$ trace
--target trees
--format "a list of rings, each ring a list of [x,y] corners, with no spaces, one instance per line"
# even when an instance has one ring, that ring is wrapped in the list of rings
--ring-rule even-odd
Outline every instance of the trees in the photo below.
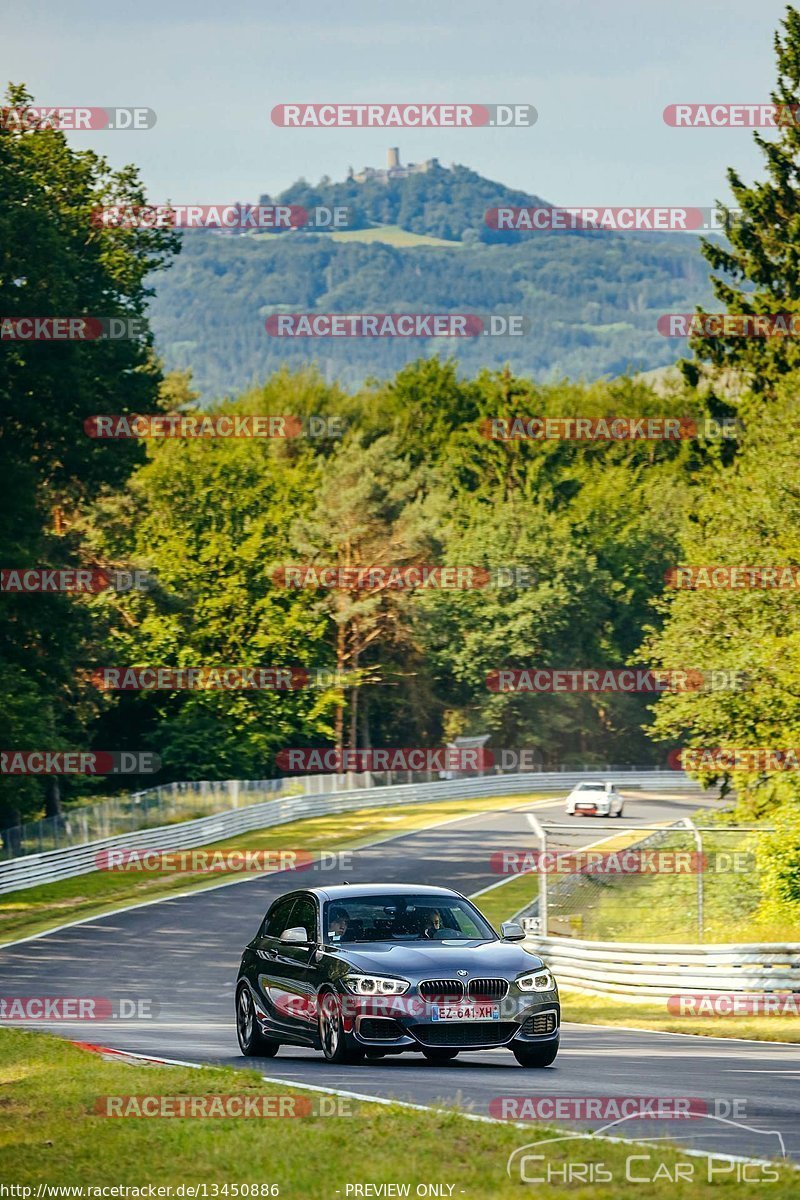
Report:
[[[797,249],[800,238],[800,128],[795,117],[800,98],[800,12],[788,5],[782,31],[775,33],[778,79],[771,97],[781,113],[776,139],[767,138],[757,132],[753,135],[766,161],[767,179],[747,187],[735,169],[726,173],[738,211],[722,205],[729,242],[703,240],[702,252],[716,274],[711,276],[714,293],[726,312],[737,314],[800,313],[800,260]],[[800,344],[796,337],[758,337],[722,336],[694,339],[689,343],[699,361],[709,362],[715,371],[726,368],[744,377],[752,398],[773,393],[779,377],[800,367]],[[688,379],[693,384],[700,380],[698,361],[683,365]]]
[[[0,365],[0,503],[4,516],[0,555],[4,567],[71,566],[85,561],[78,518],[102,485],[121,486],[140,456],[136,445],[90,441],[83,433],[83,420],[93,413],[151,410],[160,377],[147,333],[130,340],[90,342],[4,341]],[[0,124],[0,312],[4,317],[84,315],[142,317],[149,292],[144,280],[151,270],[164,264],[177,246],[167,232],[105,229],[92,222],[93,210],[112,199],[142,204],[144,195],[134,168],[112,171],[103,159],[90,151],[73,152],[59,130],[24,130],[23,126]],[[93,704],[75,677],[91,636],[82,602],[67,595],[0,594],[0,709],[5,715],[3,745],[36,748],[84,744]],[[37,808],[40,786],[0,777],[0,821]],[[10,107],[26,107],[32,100],[23,86],[11,86],[5,100]],[[54,780],[47,791],[50,810],[57,811],[60,796]]]
[[[657,706],[653,733],[691,745],[782,748],[796,746],[800,732],[800,699],[797,682],[800,659],[800,624],[795,590],[754,588],[739,589],[668,591],[660,605],[666,620],[661,634],[652,634],[648,642],[652,661],[661,667],[687,665],[713,670],[738,670],[747,682],[746,689],[663,695]],[[722,471],[708,469],[696,508],[683,529],[680,561],[692,565],[800,565],[800,498],[797,463],[800,452],[800,404],[797,399],[798,374],[790,374],[777,385],[774,401],[746,429],[735,463]],[[795,772],[737,774],[730,782],[745,793],[741,806],[759,814],[770,809],[782,798],[800,796]]]
[[[125,493],[109,491],[99,503],[95,520],[101,553],[149,567],[158,579],[154,592],[98,597],[94,603],[110,626],[105,660],[112,664],[173,667],[298,667],[331,670],[332,662],[326,626],[306,595],[275,586],[271,571],[291,559],[290,530],[299,513],[309,511],[322,476],[323,450],[317,459],[305,438],[295,442],[232,439],[226,440],[169,440],[149,443],[147,461],[134,475]],[[275,754],[298,737],[318,741],[331,736],[334,701],[329,689],[310,688],[289,691],[215,690],[129,692],[109,697],[102,725],[111,744],[128,746],[131,738],[160,754],[164,768],[160,779],[261,778],[275,774]],[[325,412],[337,394],[320,381],[299,376],[291,388],[282,375],[233,404],[224,405],[225,412],[289,414],[301,411]]]
[[[410,460],[400,456],[398,437],[387,433],[366,444],[356,432],[332,453],[321,472],[313,510],[294,524],[291,539],[303,561],[342,568],[409,566],[438,558],[426,469],[412,470]],[[414,657],[409,621],[409,597],[387,584],[367,590],[336,589],[319,599],[319,607],[333,622],[335,633],[335,668],[340,677],[350,674],[351,680],[339,689],[342,693],[336,707],[334,737],[338,749],[345,745],[345,692],[348,696],[349,718],[348,745],[359,746],[359,695],[371,682],[392,686],[386,662],[404,651],[406,674],[412,669],[408,659]],[[369,726],[365,709],[363,727],[369,744]]]

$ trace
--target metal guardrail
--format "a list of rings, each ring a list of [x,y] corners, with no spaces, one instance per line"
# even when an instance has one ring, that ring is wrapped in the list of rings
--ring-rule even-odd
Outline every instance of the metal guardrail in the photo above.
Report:
[[[531,934],[524,944],[543,958],[562,986],[589,993],[636,1001],[663,1001],[678,994],[697,993],[800,992],[800,943],[765,943],[706,945],[595,942],[559,937],[543,937]],[[535,918],[522,921],[534,928]]]
[[[188,849],[208,844],[252,830],[266,828],[309,817],[364,808],[539,792],[568,790],[588,777],[617,778],[621,785],[657,790],[698,790],[697,784],[682,772],[668,771],[611,772],[599,768],[589,772],[538,772],[463,778],[430,783],[413,783],[404,785],[333,790],[319,794],[275,798],[197,819],[102,839],[79,846],[19,857],[0,864],[0,894],[69,878],[97,870],[99,852],[116,847],[174,850]]]
[[[267,779],[266,780],[177,782],[130,793],[124,792],[93,803],[68,808],[61,814],[5,828],[0,832],[0,861],[88,844],[95,841],[136,831],[208,816],[244,804],[254,803],[278,792],[291,795],[315,791],[309,780]]]
[[[247,804],[254,804],[275,795],[315,795],[338,791],[433,782],[454,777],[434,770],[416,772],[406,770],[335,774],[319,774],[262,779],[203,781],[177,781],[134,792],[123,792],[89,804],[78,804],[57,815],[0,829],[0,862],[22,856],[79,846],[143,829],[197,819]],[[551,766],[548,773],[604,772],[624,775],[649,768],[643,767],[575,763],[569,766],[561,764]],[[485,776],[512,773],[495,768],[477,772]]]

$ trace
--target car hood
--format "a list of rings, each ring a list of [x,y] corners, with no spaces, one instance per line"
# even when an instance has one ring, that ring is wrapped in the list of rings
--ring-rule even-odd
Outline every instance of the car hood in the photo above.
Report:
[[[470,977],[498,975],[512,977],[527,970],[534,970],[543,965],[539,957],[520,943],[492,942],[460,942],[442,942],[420,943],[363,943],[339,948],[336,956],[359,970],[385,974],[411,975],[420,978],[451,977],[457,970],[467,970]]]

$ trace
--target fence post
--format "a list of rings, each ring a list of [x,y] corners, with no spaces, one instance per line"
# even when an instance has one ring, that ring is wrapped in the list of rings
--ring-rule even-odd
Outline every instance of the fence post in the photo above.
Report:
[[[703,942],[704,910],[704,886],[703,873],[704,869],[702,836],[690,818],[683,818],[684,825],[693,835],[697,851],[697,907],[698,941]]]
[[[539,885],[539,902],[540,934],[543,938],[548,936],[548,906],[546,861],[547,845],[547,833],[533,812],[528,812],[527,816],[530,825],[539,840],[544,869],[538,871]]]

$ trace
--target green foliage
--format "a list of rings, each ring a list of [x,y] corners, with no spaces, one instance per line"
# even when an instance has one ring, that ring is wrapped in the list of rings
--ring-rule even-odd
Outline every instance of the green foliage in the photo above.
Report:
[[[766,162],[767,179],[747,187],[736,170],[730,169],[727,174],[735,206],[720,205],[730,242],[703,241],[703,254],[717,275],[711,277],[714,293],[725,312],[736,314],[799,313],[800,305],[800,129],[793,118],[800,100],[800,13],[789,5],[780,31],[775,35],[778,81],[770,99],[792,118],[779,124],[776,138],[766,138],[757,131],[753,136]],[[753,392],[771,394],[779,377],[800,367],[800,351],[796,337],[720,337],[694,339],[690,344],[698,360],[742,374]],[[698,363],[683,365],[690,382],[698,382]]]
[[[700,669],[738,671],[747,688],[663,695],[656,706],[653,735],[698,748],[787,749],[800,745],[800,700],[797,683],[800,660],[800,615],[794,589],[756,589],[673,591],[658,604],[664,627],[650,633],[645,651],[655,665],[668,668],[688,664]],[[709,467],[696,481],[701,485],[682,532],[679,561],[688,565],[765,566],[800,566],[800,498],[797,463],[800,452],[800,406],[796,373],[778,382],[772,406],[756,410],[752,397],[743,397],[743,410],[750,413],[735,462],[724,470]],[[737,790],[737,814],[745,819],[766,816],[778,822],[778,832],[758,843],[763,904],[758,916],[780,919],[797,903],[800,783],[796,771],[738,771],[729,773],[699,772],[701,780]]]
[[[4,341],[0,358],[0,506],[4,515],[0,549],[2,567],[69,567],[87,564],[78,527],[81,510],[104,484],[120,488],[141,456],[135,443],[112,444],[91,440],[83,434],[83,420],[95,413],[153,409],[159,378],[148,333],[137,339],[93,342]],[[112,171],[104,159],[90,151],[73,151],[62,132],[0,126],[0,312],[5,317],[142,317],[150,293],[144,279],[178,247],[172,236],[158,231],[123,231],[103,228],[92,221],[93,210],[112,199],[142,204],[143,190],[133,167]],[[94,708],[93,698],[76,678],[77,668],[100,630],[90,624],[84,605],[67,595],[0,595],[1,745],[32,749],[84,747]],[[41,783],[0,778],[0,811],[7,820],[45,795]],[[32,99],[22,86],[10,86],[6,101],[10,107],[26,107]],[[51,781],[46,794],[51,812],[58,810],[58,787]]]
[[[154,569],[158,590],[96,600],[111,630],[105,661],[123,665],[298,665],[342,672],[346,677],[309,693],[126,693],[110,706],[102,724],[109,744],[144,745],[160,752],[168,779],[273,774],[277,749],[295,744],[436,745],[455,732],[493,732],[496,746],[540,747],[547,761],[645,761],[654,754],[639,728],[647,716],[644,698],[632,696],[547,696],[496,694],[487,689],[486,674],[501,667],[623,665],[634,655],[666,567],[675,559],[678,524],[699,459],[685,444],[633,443],[496,442],[482,432],[489,416],[643,413],[688,414],[699,409],[696,397],[680,392],[660,400],[645,386],[620,380],[613,384],[535,386],[504,371],[461,382],[453,364],[421,360],[387,383],[372,385],[349,397],[312,374],[278,375],[221,411],[283,414],[338,413],[349,423],[341,444],[329,440],[154,442],[125,494],[109,492],[93,518],[98,554]],[[469,591],[360,591],[288,589],[274,583],[275,568],[299,563],[348,567],[429,564],[511,569],[502,586]]]
[[[193,232],[183,235],[183,251],[173,270],[160,276],[150,313],[157,346],[169,369],[190,369],[204,401],[236,393],[285,365],[293,369],[317,363],[324,377],[354,389],[376,374],[386,380],[422,355],[440,359],[454,354],[464,376],[509,365],[514,372],[545,381],[611,376],[673,364],[683,344],[657,332],[657,320],[664,312],[689,310],[712,299],[705,269],[694,237],[601,233],[532,234],[518,244],[404,248],[390,245],[334,241],[323,234],[245,235]],[[263,325],[268,315],[281,312],[474,312],[484,316],[522,314],[531,323],[524,335],[459,338],[382,338],[379,351],[371,338],[287,338],[267,335]]]
[[[700,747],[792,747],[800,737],[800,709],[796,693],[797,666],[800,661],[800,623],[795,592],[787,589],[756,589],[682,590],[669,593],[659,606],[667,621],[660,634],[652,636],[649,643],[653,661],[664,668],[688,664],[703,669],[740,670],[749,682],[746,690],[718,690],[664,695],[658,705],[654,731]],[[797,490],[800,435],[797,381],[791,376],[779,385],[775,403],[747,423],[735,462],[723,472],[711,467],[698,477],[697,501],[682,531],[680,561],[688,565],[800,565],[800,497]],[[737,772],[736,783],[754,814],[769,810],[776,797],[797,793],[794,773],[747,776]]]
[[[394,180],[367,179],[362,184],[351,180],[333,183],[323,180],[315,187],[300,179],[278,196],[278,203],[300,205],[308,209],[317,206],[347,206],[352,214],[350,225],[356,228],[367,228],[374,225],[396,225],[411,232],[430,235],[455,242],[462,241],[466,231],[485,242],[521,240],[520,233],[491,231],[483,220],[486,209],[500,206],[544,206],[547,202],[538,197],[486,179],[464,166],[453,164],[449,170],[435,164],[426,172]],[[262,202],[270,203],[270,197],[264,196]]]

